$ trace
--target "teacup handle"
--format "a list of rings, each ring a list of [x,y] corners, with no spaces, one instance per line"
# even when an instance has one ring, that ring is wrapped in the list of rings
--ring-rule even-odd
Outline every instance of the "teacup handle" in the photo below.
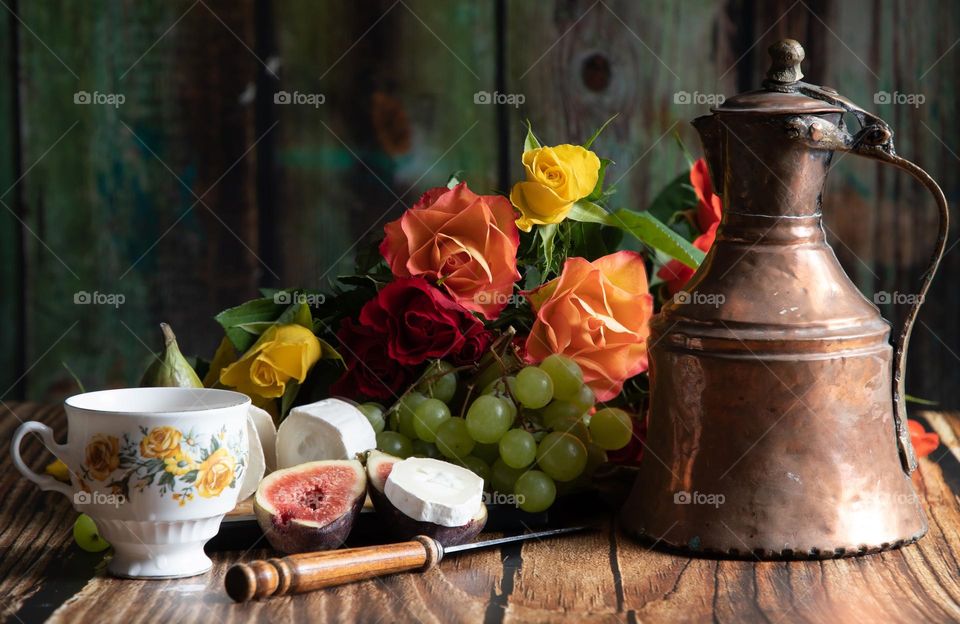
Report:
[[[66,447],[55,442],[52,430],[47,426],[37,421],[27,421],[18,427],[11,442],[10,450],[13,462],[17,469],[28,479],[46,491],[57,491],[72,499],[75,491],[71,485],[65,484],[48,475],[36,473],[26,465],[21,456],[20,449],[23,438],[29,433],[37,433],[45,447],[58,458],[65,454]]]

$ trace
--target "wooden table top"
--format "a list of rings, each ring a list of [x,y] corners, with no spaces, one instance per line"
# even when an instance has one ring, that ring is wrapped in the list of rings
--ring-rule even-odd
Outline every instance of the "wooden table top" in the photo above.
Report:
[[[105,575],[105,554],[88,554],[74,545],[71,530],[76,512],[61,494],[41,491],[17,473],[4,451],[0,476],[0,616],[11,622],[189,622],[286,621],[290,620],[384,622],[595,622],[724,621],[743,622],[840,621],[927,622],[960,621],[960,461],[960,415],[928,412],[921,415],[941,436],[943,445],[921,463],[913,481],[925,503],[931,530],[918,544],[871,556],[824,561],[766,562],[689,558],[649,549],[623,535],[610,518],[600,518],[601,531],[545,542],[453,556],[425,574],[405,574],[328,590],[235,605],[222,590],[226,568],[235,561],[274,556],[268,548],[210,553],[215,567],[208,574],[187,579],[155,581],[118,580]],[[1,409],[0,440],[8,441],[20,421],[41,420],[62,435],[66,424],[61,407],[22,402]],[[38,469],[51,459],[39,443],[29,440],[23,447],[24,459]]]

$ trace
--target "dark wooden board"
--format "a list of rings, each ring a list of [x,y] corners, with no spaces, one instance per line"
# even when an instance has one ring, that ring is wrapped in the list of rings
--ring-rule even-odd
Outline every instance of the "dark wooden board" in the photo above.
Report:
[[[0,487],[6,494],[0,504],[0,617],[10,621],[97,622],[243,621],[264,620],[459,622],[660,622],[751,621],[790,622],[881,621],[885,622],[960,621],[960,509],[956,493],[944,480],[955,480],[958,448],[956,432],[960,432],[960,414],[928,413],[922,417],[943,435],[945,444],[924,460],[914,478],[930,519],[930,532],[918,544],[895,551],[859,558],[805,562],[761,562],[688,558],[654,550],[623,535],[607,515],[597,516],[598,531],[562,539],[451,557],[426,574],[407,574],[309,594],[238,605],[232,603],[222,589],[224,571],[235,561],[274,556],[261,542],[247,551],[213,551],[214,571],[194,578],[165,581],[116,580],[105,575],[102,555],[86,554],[73,545],[70,529],[76,513],[60,494],[41,492],[15,472],[6,453],[0,464]],[[5,407],[0,422],[0,441],[8,440],[19,421],[38,418],[62,433],[65,421],[61,407],[21,403]],[[26,461],[40,469],[50,458],[37,442],[28,442],[23,449]]]

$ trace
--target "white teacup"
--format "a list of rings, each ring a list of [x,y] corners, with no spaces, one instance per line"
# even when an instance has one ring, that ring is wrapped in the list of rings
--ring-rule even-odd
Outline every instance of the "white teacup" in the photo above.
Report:
[[[227,390],[183,388],[132,388],[84,393],[65,400],[69,436],[65,445],[56,444],[50,427],[35,421],[25,422],[17,429],[11,443],[11,455],[18,470],[44,490],[55,490],[70,497],[76,509],[93,517],[101,534],[115,549],[107,570],[118,576],[138,578],[169,578],[191,576],[210,570],[212,563],[203,550],[204,543],[216,534],[224,514],[235,507],[246,466],[248,446],[246,420],[250,399],[245,395]],[[70,468],[71,486],[30,470],[19,455],[22,438],[29,432],[37,433],[47,448]]]

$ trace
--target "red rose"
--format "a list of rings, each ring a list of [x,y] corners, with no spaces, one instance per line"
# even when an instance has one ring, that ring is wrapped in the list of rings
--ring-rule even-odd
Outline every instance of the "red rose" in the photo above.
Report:
[[[389,356],[397,363],[408,366],[420,364],[429,358],[458,358],[467,341],[467,334],[471,335],[471,350],[475,349],[476,333],[484,331],[482,323],[465,309],[423,278],[418,277],[397,279],[386,286],[361,310],[360,323],[375,330],[386,337]]]
[[[363,397],[392,400],[399,396],[413,380],[410,368],[395,365],[388,354],[385,337],[374,329],[357,323],[349,318],[343,320],[337,335],[342,345],[341,352],[348,370],[329,388],[332,394],[354,398]]]
[[[705,159],[701,158],[696,161],[690,170],[690,180],[698,199],[696,222],[701,234],[692,242],[693,246],[707,253],[715,241],[717,229],[722,217],[722,199],[714,193]],[[657,272],[657,276],[666,282],[668,292],[671,296],[683,289],[694,273],[694,269],[687,266],[678,260],[672,259]]]

